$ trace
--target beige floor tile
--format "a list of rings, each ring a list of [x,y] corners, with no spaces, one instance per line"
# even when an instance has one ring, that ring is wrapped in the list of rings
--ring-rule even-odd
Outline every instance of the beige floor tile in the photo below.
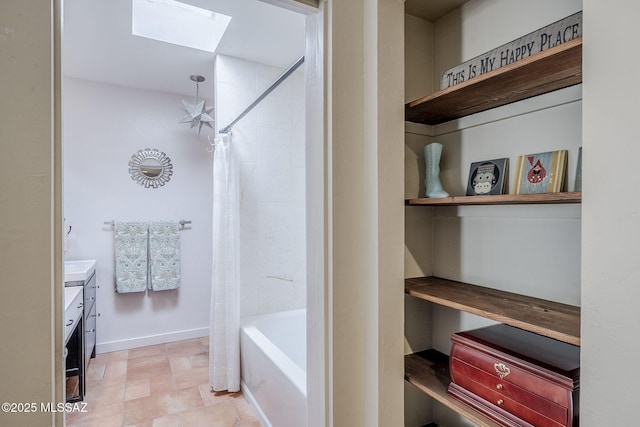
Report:
[[[151,394],[150,378],[142,378],[140,379],[129,379],[126,383],[125,391],[124,400],[130,400],[150,396]]]
[[[99,402],[87,401],[86,412],[74,412],[66,414],[66,419],[67,425],[74,423],[83,423],[116,415],[122,415],[124,410],[124,403],[122,402],[108,404]]]
[[[114,414],[98,418],[93,420],[90,427],[121,427],[123,422],[123,413]]]
[[[123,402],[124,398],[125,386],[124,382],[114,384],[104,387],[96,388],[87,392],[85,396],[85,400],[87,403],[87,409],[89,409],[89,403],[93,404],[106,405]]]
[[[108,387],[115,385],[120,384],[125,382],[126,378],[124,375],[120,377],[116,377],[99,379],[87,379],[86,385],[87,387],[87,393],[97,389]]]
[[[242,394],[239,392],[235,393],[221,392],[216,392],[212,391],[208,383],[206,384],[202,384],[198,387],[200,392],[201,397],[204,405],[211,405],[216,404],[232,399],[241,398]]]
[[[107,353],[104,353],[105,356],[107,356],[109,361],[123,360],[127,360],[129,357],[129,350],[120,350],[118,351],[111,352]]]
[[[162,408],[164,413],[171,414],[175,414],[203,406],[203,403],[199,391],[197,387],[190,388],[176,391],[159,396],[157,401],[158,407]]]
[[[257,419],[254,414],[253,410],[249,404],[245,399],[234,399],[229,401],[236,409],[241,422],[251,422]]]
[[[99,380],[103,378],[105,373],[106,367],[107,362],[106,361],[98,361],[94,363],[90,362],[87,369],[86,374],[86,380]]]
[[[101,354],[90,361],[91,377],[87,381],[87,413],[67,413],[67,427],[166,427],[260,427],[241,393],[211,392],[208,383],[208,336],[172,343]]]
[[[184,427],[201,427],[205,426],[210,427],[229,427],[236,426],[239,422],[239,420],[235,410],[232,406],[225,403],[221,403],[217,405],[206,406],[202,408],[186,412],[179,414]]]
[[[127,368],[128,360],[116,360],[114,361],[109,361],[106,366],[104,374],[104,378],[108,378],[124,376],[127,374]]]
[[[128,350],[128,359],[136,359],[136,358],[153,356],[166,355],[166,344],[158,344],[156,345],[136,348]]]
[[[190,355],[189,358],[192,367],[196,368],[197,367],[208,367],[209,365],[209,354],[207,351],[206,353],[202,353]]]
[[[202,384],[208,384],[209,368],[195,368],[188,371],[180,373],[173,375],[175,385],[177,389],[182,389],[192,387],[196,387]]]
[[[78,426],[90,423],[93,418],[91,414],[85,413],[80,413],[72,412],[74,413],[69,413],[65,415],[65,427]]]
[[[134,425],[146,421],[150,421],[156,418],[168,415],[167,409],[158,405],[158,396],[153,396],[152,396],[135,399],[124,402],[124,425]]]
[[[96,354],[95,358],[91,359],[90,363],[99,363],[120,360],[126,360],[128,357],[128,350],[119,350],[121,351],[108,352],[104,353]]]
[[[173,376],[168,372],[164,374],[160,373],[156,376],[150,377],[150,384],[151,394],[157,394],[174,391],[176,388],[173,380]]]
[[[99,363],[105,363],[109,360],[110,354],[111,353],[102,353],[100,354],[96,354],[96,356],[94,358],[90,359],[90,363],[94,363],[92,364]]]
[[[182,423],[179,415],[175,414],[154,419],[152,423],[152,427],[182,427]]]
[[[170,373],[170,367],[169,360],[163,355],[154,355],[156,356],[142,357],[128,360],[127,365],[127,374],[128,378],[147,378],[165,373]]]
[[[183,372],[188,371],[192,369],[192,365],[189,356],[174,356],[169,358],[170,366],[172,374],[177,374]]]
[[[151,420],[143,420],[145,421],[141,421],[134,424],[129,424],[124,427],[153,427],[153,421]]]
[[[171,343],[166,344],[167,353],[170,357],[179,356],[187,356],[193,354],[203,353],[205,351],[205,347],[201,341],[199,337],[195,339],[187,340]]]

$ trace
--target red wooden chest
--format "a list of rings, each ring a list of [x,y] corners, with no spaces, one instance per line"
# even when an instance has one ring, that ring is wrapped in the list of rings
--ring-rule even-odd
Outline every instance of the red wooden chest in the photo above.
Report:
[[[505,325],[501,324],[469,331],[452,334],[452,345],[449,362],[452,381],[447,391],[452,395],[505,426],[530,426],[541,427],[578,426],[579,360],[579,347]]]

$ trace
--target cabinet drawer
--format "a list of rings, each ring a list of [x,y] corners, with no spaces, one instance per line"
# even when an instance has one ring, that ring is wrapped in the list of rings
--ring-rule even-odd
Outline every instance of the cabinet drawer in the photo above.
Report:
[[[479,375],[484,372],[483,378],[492,382],[499,381],[505,385],[511,385],[527,391],[532,395],[538,396],[563,407],[569,407],[571,404],[571,394],[567,389],[545,379],[509,361],[505,361],[504,358],[499,358],[456,343],[452,346],[451,360],[457,359],[463,361],[476,368],[476,374]],[[510,372],[501,380],[495,366],[503,365]]]
[[[479,396],[513,414],[537,426],[566,426],[568,421],[568,408],[559,405],[510,383],[502,380],[493,375],[478,369],[458,359],[452,358],[450,363],[451,367],[451,375],[454,382]]]
[[[91,309],[95,302],[96,298],[96,290],[97,286],[96,281],[96,276],[95,272],[86,284],[85,283],[84,290],[84,303],[87,311],[91,310]]]
[[[86,320],[84,326],[84,348],[85,368],[87,367],[95,346],[96,340],[96,308],[94,303],[93,307],[86,316]]]
[[[83,312],[83,294],[80,290],[76,295],[65,311],[64,329],[65,343],[69,338],[73,331],[78,321],[81,317]]]

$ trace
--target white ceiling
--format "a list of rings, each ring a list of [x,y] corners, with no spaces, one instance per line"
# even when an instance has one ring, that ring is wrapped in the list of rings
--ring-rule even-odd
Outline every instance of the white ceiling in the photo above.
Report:
[[[62,50],[63,75],[125,86],[194,96],[196,84],[188,78],[193,74],[204,75],[207,80],[199,85],[201,94],[212,94],[214,54],[131,35],[132,0],[64,0],[64,6]],[[300,14],[256,0],[180,0],[186,3],[231,16],[232,20],[216,52],[270,65],[286,68],[304,54],[305,36],[305,17]]]
[[[406,0],[405,5],[405,13],[416,16],[430,22],[434,21],[467,2],[469,0]]]

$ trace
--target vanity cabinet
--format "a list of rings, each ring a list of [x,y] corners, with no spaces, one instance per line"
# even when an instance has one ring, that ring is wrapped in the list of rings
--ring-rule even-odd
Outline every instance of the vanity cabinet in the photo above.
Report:
[[[71,402],[75,401],[82,400],[85,390],[84,386],[85,384],[84,377],[85,373],[84,364],[84,348],[83,341],[84,319],[83,311],[84,305],[82,288],[73,287],[66,287],[64,292],[65,296],[64,336],[65,351],[64,349],[66,380],[66,400]]]
[[[70,337],[67,343],[67,377],[77,376],[79,380],[78,394],[73,396],[72,400],[83,400],[86,389],[86,373],[90,359],[95,357],[96,333],[96,295],[97,293],[96,274],[94,269],[89,278],[85,280],[69,281],[65,282],[65,287],[81,289],[76,298],[77,302],[77,314],[80,319],[74,332]]]
[[[447,390],[450,380],[448,351],[450,328],[469,329],[466,316],[463,320],[462,311],[560,341],[580,350],[580,307],[556,301],[554,290],[546,290],[548,298],[538,298],[539,288],[519,284],[518,266],[524,266],[522,276],[560,268],[565,276],[566,271],[578,271],[568,286],[579,285],[579,257],[570,269],[560,261],[549,263],[547,257],[532,256],[529,265],[526,250],[544,250],[562,236],[553,233],[561,224],[570,223],[574,226],[573,208],[566,211],[552,205],[581,204],[581,192],[546,193],[545,194],[480,196],[456,196],[439,199],[411,198],[404,202],[408,209],[430,209],[424,217],[431,225],[431,236],[425,236],[424,250],[432,259],[424,264],[426,277],[405,276],[405,291],[408,296],[430,302],[431,325],[421,324],[412,329],[423,331],[435,348],[418,347],[405,356],[405,380],[436,401],[478,426],[495,426],[503,424],[455,398]],[[582,39],[578,38],[462,83],[418,98],[405,104],[405,121],[432,126],[444,125],[425,131],[425,136],[436,138],[459,164],[448,166],[463,175],[471,163],[459,160],[465,158],[465,149],[473,150],[474,161],[513,156],[508,150],[519,144],[519,154],[549,151],[531,143],[522,144],[520,134],[510,133],[510,147],[502,139],[510,130],[509,120],[533,126],[528,132],[535,133],[540,125],[532,118],[528,124],[525,115],[555,108],[562,103],[538,108],[532,99],[531,108],[522,106],[522,101],[579,84],[582,80]],[[509,232],[532,223],[540,239],[549,238],[542,244],[510,241]],[[466,121],[458,127],[452,121],[513,103],[513,116],[505,115],[506,119],[493,112]],[[499,260],[487,265],[468,260],[474,254],[470,248],[499,253]],[[470,225],[490,224],[488,230],[472,231]],[[470,141],[474,135],[482,139],[472,149]],[[572,242],[579,239],[579,228],[571,234]],[[517,241],[528,233],[522,232],[512,238]],[[560,300],[576,300],[563,294]],[[425,305],[412,305],[412,311]],[[446,425],[457,425],[449,418]],[[482,238],[480,244],[470,236]],[[408,313],[407,323],[415,313]],[[415,232],[408,227],[407,236]],[[515,212],[516,218],[510,218],[510,212]],[[474,7],[480,7],[481,2],[474,2]],[[441,170],[448,173],[446,164]],[[425,138],[425,145],[433,140]],[[503,150],[510,154],[500,156]]]
[[[95,357],[96,333],[96,292],[97,288],[95,271],[94,273],[84,285],[84,350],[84,362],[85,368],[87,367],[90,359]]]

